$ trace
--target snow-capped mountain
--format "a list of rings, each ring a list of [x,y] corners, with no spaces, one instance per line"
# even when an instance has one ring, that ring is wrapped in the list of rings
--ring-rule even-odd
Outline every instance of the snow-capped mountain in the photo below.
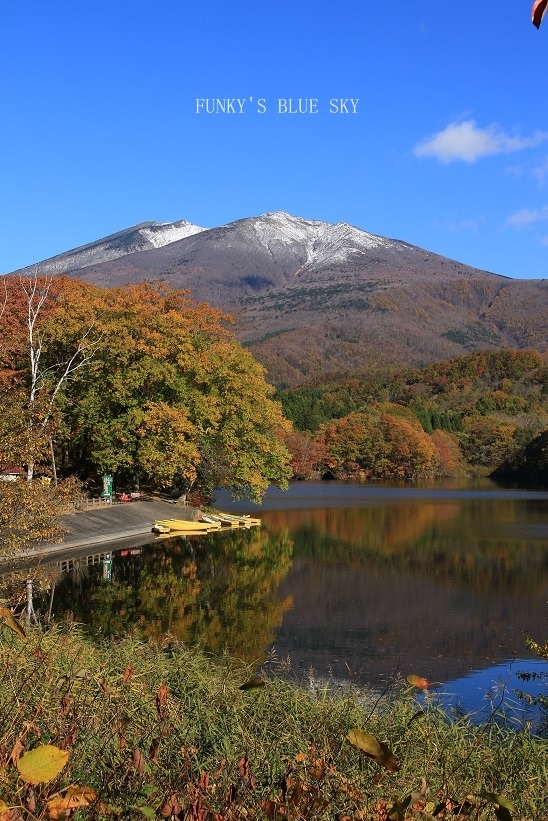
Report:
[[[184,220],[171,223],[145,222],[118,232],[101,239],[60,254],[17,272],[23,274],[37,270],[42,274],[74,272],[91,265],[107,262],[132,253],[161,247],[205,230]]]
[[[274,256],[280,245],[283,249],[292,248],[305,257],[303,265],[308,266],[341,263],[356,255],[364,254],[373,249],[394,247],[396,243],[385,238],[371,234],[346,223],[333,224],[320,221],[308,220],[292,216],[284,212],[277,211],[253,220],[243,220],[245,233],[254,235]]]
[[[175,223],[144,223],[53,258],[21,272],[63,272],[103,287],[122,286],[129,282],[163,280],[175,288],[187,288],[194,299],[208,303],[233,315],[236,335],[268,369],[270,380],[279,384],[294,384],[327,371],[430,362],[487,347],[529,347],[548,352],[545,320],[548,313],[548,280],[513,280],[468,266],[398,240],[377,236],[345,223],[334,224],[301,218],[278,211],[208,229],[200,228],[182,220]]]

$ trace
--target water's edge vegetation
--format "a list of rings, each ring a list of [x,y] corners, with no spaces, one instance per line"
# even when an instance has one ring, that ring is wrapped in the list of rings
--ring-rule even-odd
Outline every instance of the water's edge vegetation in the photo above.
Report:
[[[4,821],[26,818],[131,818],[226,819],[230,818],[359,819],[448,818],[458,816],[541,819],[547,816],[546,741],[525,730],[516,733],[494,719],[478,727],[462,716],[450,722],[432,701],[419,707],[414,695],[427,684],[419,678],[392,684],[380,699],[349,684],[336,693],[321,685],[304,689],[274,674],[254,680],[249,667],[228,656],[212,657],[167,638],[160,648],[132,635],[116,642],[87,637],[73,625],[24,630],[6,616],[0,630],[0,818]]]
[[[81,479],[97,490],[99,477],[114,474],[116,488],[162,487],[176,495],[196,493],[196,505],[209,501],[217,486],[259,500],[271,482],[283,488],[291,477],[324,476],[364,479],[483,475],[506,463],[510,471],[535,462],[545,476],[548,417],[548,368],[538,352],[485,352],[434,365],[418,374],[390,374],[386,380],[357,379],[280,395],[285,415],[263,370],[227,329],[228,316],[158,282],[105,290],[60,277],[35,277],[5,279],[0,315],[0,467],[9,481],[0,482],[0,544],[3,552],[14,555],[33,542],[60,538],[58,512],[64,498],[82,491]],[[174,818],[187,821],[269,818],[399,821],[410,816],[427,819],[459,816],[539,819],[548,817],[546,743],[528,730],[512,731],[495,717],[479,728],[463,717],[450,722],[433,702],[419,708],[413,695],[428,684],[420,678],[393,684],[380,700],[349,685],[335,695],[320,686],[311,691],[273,676],[250,681],[251,668],[231,656],[209,656],[167,634],[155,645],[133,635],[115,639],[88,636],[72,625],[23,629],[3,598],[0,613],[0,820]],[[279,560],[281,573],[287,561],[287,542],[280,542]],[[242,573],[228,585],[230,592],[246,580]],[[191,567],[184,581],[196,582],[197,570]],[[260,638],[255,622],[247,625]]]

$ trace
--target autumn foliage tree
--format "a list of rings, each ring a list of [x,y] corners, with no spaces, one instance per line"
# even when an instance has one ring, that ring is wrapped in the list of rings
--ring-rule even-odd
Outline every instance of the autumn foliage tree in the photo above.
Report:
[[[355,412],[325,427],[318,438],[327,453],[326,462],[334,474],[340,478],[380,479],[385,478],[408,479],[434,475],[439,470],[439,454],[435,444],[429,435],[425,433],[418,421],[409,414],[409,419],[399,414],[400,409],[394,408],[394,413],[384,413],[385,406],[371,407],[370,412]]]
[[[438,451],[439,459],[439,472],[441,476],[456,476],[463,473],[463,455],[457,439],[455,435],[442,429],[436,429],[431,433],[431,438]]]
[[[434,462],[425,469],[429,475],[490,475],[504,463],[508,464],[536,437],[548,428],[548,371],[545,354],[530,350],[501,349],[480,351],[434,363],[422,368],[402,368],[387,372],[370,371],[360,376],[334,375],[322,384],[315,383],[279,392],[285,413],[308,441],[323,441],[329,445],[330,469],[338,476],[366,478],[372,475],[394,477],[409,473],[404,457],[392,459],[396,453],[376,453],[383,441],[386,452],[386,432],[380,425],[380,418],[385,414],[419,424],[437,451]],[[398,437],[394,437],[407,449],[406,436]]]
[[[415,420],[409,420],[389,414],[384,414],[381,419],[381,428],[384,444],[384,475],[403,479],[408,478],[430,476],[437,472],[439,460],[438,452],[434,443],[429,435],[425,433],[420,424]]]
[[[187,489],[197,483],[208,491],[219,485],[258,499],[271,481],[283,485],[290,475],[289,457],[282,440],[289,427],[261,368],[226,328],[230,318],[205,304],[195,305],[185,292],[172,290],[164,285],[144,283],[123,288],[103,289],[61,277],[50,288],[36,330],[41,342],[40,362],[44,374],[54,377],[44,384],[43,396],[55,400],[55,412],[48,415],[59,461],[66,473],[75,470],[88,477],[108,470],[127,483],[144,479],[166,487],[175,484]],[[28,384],[31,376],[23,355],[9,373],[18,373],[10,382],[5,368],[10,395],[14,397],[16,384]],[[12,313],[24,329],[24,299],[10,308]],[[70,366],[62,382],[58,382],[62,362]]]
[[[291,455],[291,466],[294,479],[300,479],[319,478],[326,468],[326,450],[324,445],[321,441],[313,440],[299,431],[291,431],[286,437],[284,441]]]
[[[470,464],[489,467],[502,464],[505,460],[513,455],[516,448],[514,439],[516,431],[516,425],[501,420],[494,415],[474,417],[466,424],[462,440],[462,444],[464,455]]]
[[[72,287],[67,279],[36,275],[29,277],[4,277],[3,282],[4,298],[0,315],[0,399],[2,406],[0,462],[13,461],[26,467],[28,480],[32,480],[35,465],[42,461],[50,443],[59,401],[67,384],[81,368],[85,367],[96,350],[99,340],[95,328],[94,317],[88,314],[84,322],[81,316],[73,317],[66,323],[62,345],[57,344],[52,326]]]

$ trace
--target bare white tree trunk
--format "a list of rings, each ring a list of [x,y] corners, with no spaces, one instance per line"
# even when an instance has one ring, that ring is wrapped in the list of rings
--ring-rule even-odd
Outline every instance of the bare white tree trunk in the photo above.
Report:
[[[26,582],[27,603],[26,616],[27,621],[30,625],[32,619],[36,623],[38,623],[33,604],[33,583],[31,578],[28,578]]]
[[[32,278],[19,278],[21,288],[26,297],[27,307],[27,316],[26,321],[28,337],[30,368],[29,393],[29,409],[33,410],[38,394],[50,382],[52,390],[44,413],[39,423],[40,430],[44,430],[52,415],[57,395],[68,379],[78,370],[87,364],[95,352],[100,340],[92,338],[93,322],[83,333],[71,355],[66,359],[41,369],[40,362],[44,348],[45,336],[38,324],[50,293],[54,279],[52,275],[40,277],[36,271]],[[34,463],[27,465],[27,480],[32,481],[34,474]],[[35,424],[31,414],[30,425]],[[7,301],[7,287],[6,290],[6,299],[3,310]],[[52,454],[53,447],[50,439]]]
[[[53,442],[53,438],[50,436],[49,440],[50,444],[50,449],[52,464],[52,468],[54,487],[58,487],[58,480],[56,466],[55,456]]]

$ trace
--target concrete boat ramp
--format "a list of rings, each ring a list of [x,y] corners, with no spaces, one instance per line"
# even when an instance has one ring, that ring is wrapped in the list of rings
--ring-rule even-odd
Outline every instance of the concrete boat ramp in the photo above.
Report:
[[[126,546],[137,546],[154,540],[152,528],[156,519],[178,518],[192,521],[198,518],[199,513],[198,509],[162,501],[148,501],[141,500],[130,503],[107,506],[97,509],[64,514],[61,518],[63,525],[67,532],[61,543],[43,543],[18,555],[17,560],[18,565],[22,560],[26,564],[54,556],[61,559],[67,556],[76,557],[81,553],[85,553],[84,548],[96,547],[113,550]]]
[[[62,546],[80,546],[100,543],[151,533],[155,520],[177,518],[192,521],[198,518],[198,509],[161,501],[136,501],[131,503],[109,506],[96,510],[66,514],[62,516],[63,525],[67,530]]]

